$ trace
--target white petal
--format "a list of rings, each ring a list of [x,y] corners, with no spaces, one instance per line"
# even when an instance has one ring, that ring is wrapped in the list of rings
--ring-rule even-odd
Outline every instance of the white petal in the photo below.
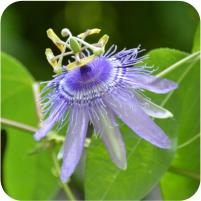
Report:
[[[173,114],[169,111],[167,109],[163,108],[160,106],[152,102],[148,99],[139,94],[140,93],[134,92],[135,95],[137,99],[140,104],[141,108],[143,109],[145,113],[152,117],[157,118],[162,118],[160,119],[167,118],[173,117]]]

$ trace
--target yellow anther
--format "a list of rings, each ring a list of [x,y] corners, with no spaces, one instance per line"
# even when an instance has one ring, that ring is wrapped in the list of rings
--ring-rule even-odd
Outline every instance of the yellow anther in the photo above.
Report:
[[[107,43],[109,39],[109,36],[106,34],[104,35],[99,39],[98,43],[101,47],[105,47],[105,46]]]
[[[79,67],[81,67],[91,62],[96,56],[97,55],[91,55],[91,56],[80,59],[79,63],[78,61],[75,61],[71,63],[66,66],[67,70],[69,70],[69,71]]]
[[[53,30],[54,29],[49,29],[48,28],[47,33],[48,38],[50,38],[54,44],[58,47],[61,52],[63,51],[64,47],[63,41],[57,36]]]
[[[92,61],[97,57],[103,54],[105,50],[105,45],[107,44],[109,37],[108,35],[104,35],[99,39],[98,43],[91,44],[85,41],[85,39],[87,36],[100,33],[101,29],[96,28],[92,29],[89,29],[82,33],[77,36],[73,36],[69,29],[66,28],[62,29],[61,34],[64,37],[66,37],[66,41],[62,41],[51,28],[47,30],[47,35],[52,41],[59,49],[62,53],[56,56],[54,55],[51,49],[47,48],[45,52],[48,61],[53,68],[55,73],[59,74],[63,72],[63,70],[62,66],[65,66],[67,70],[71,70],[82,67],[86,65]],[[69,63],[66,67],[63,63],[63,58],[66,56],[70,56],[71,54],[71,58],[74,58],[75,62]],[[87,52],[88,55],[92,52],[92,56],[85,57],[85,49]]]
[[[50,65],[54,68],[56,67],[58,63],[56,59],[54,59],[55,57],[51,49],[49,48],[48,47],[45,51],[45,54]]]
[[[95,28],[93,29],[89,29],[86,31],[78,35],[79,38],[83,39],[88,36],[93,34],[97,34],[100,33],[101,29]]]

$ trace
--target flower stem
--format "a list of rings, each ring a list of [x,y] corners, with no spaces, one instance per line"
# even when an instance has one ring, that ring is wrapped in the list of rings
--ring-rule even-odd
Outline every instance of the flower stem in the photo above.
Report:
[[[200,55],[200,51],[196,52],[192,54],[191,54],[188,56],[180,60],[167,68],[158,74],[157,75],[158,77],[162,77],[167,74],[179,67],[181,65],[195,57],[196,57]]]
[[[20,129],[30,132],[32,132],[32,133],[37,131],[37,128],[35,128],[31,126],[21,123],[8,119],[4,118],[0,118],[0,122],[3,124],[7,125]]]
[[[189,177],[196,180],[200,181],[200,175],[198,174],[185,169],[173,166],[170,166],[169,169],[169,171],[179,174],[183,175],[187,177]]]
[[[63,184],[62,187],[66,195],[69,199],[69,200],[76,201],[76,199],[73,194],[68,185],[67,184]]]
[[[66,195],[68,199],[72,201],[76,201],[76,199],[72,192],[67,183],[62,183],[58,177],[59,181],[59,182]],[[60,166],[58,161],[54,152],[52,152],[52,156],[54,165],[56,170],[57,175],[60,175]]]

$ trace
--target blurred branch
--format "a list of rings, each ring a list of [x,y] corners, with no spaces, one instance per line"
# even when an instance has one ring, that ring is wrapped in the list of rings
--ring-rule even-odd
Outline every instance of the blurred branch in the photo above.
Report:
[[[167,74],[176,69],[181,65],[189,61],[194,58],[199,57],[200,53],[200,51],[199,51],[197,52],[196,52],[192,54],[191,54],[188,56],[180,60],[167,68],[158,74],[157,75],[158,77],[162,77]]]
[[[179,174],[193,179],[200,181],[200,175],[189,170],[188,170],[181,168],[173,166],[170,166],[168,170],[171,172]]]
[[[40,99],[40,84],[38,82],[34,82],[32,86],[34,95],[35,104],[37,116],[38,116],[39,120],[42,120],[42,111],[41,106],[39,101]]]
[[[185,142],[177,146],[177,149],[180,149],[190,144],[200,137],[200,133],[199,133],[193,137]]]
[[[59,182],[66,195],[68,199],[72,201],[76,201],[76,199],[72,192],[67,183],[62,183],[59,178]],[[54,165],[56,172],[56,173],[57,178],[60,174],[60,166],[56,156],[54,152],[52,152],[52,156]]]
[[[182,74],[177,81],[177,84],[181,83],[182,81],[190,71],[196,63],[197,61],[197,59],[193,61],[188,67],[189,68],[186,68],[184,72]],[[167,94],[165,98],[160,105],[161,107],[165,107],[164,106],[168,101],[174,92],[173,90],[172,92],[168,93],[170,94]]]
[[[27,131],[32,132],[32,133],[38,131],[36,130],[38,129],[33,127],[19,122],[4,118],[0,118],[0,122],[3,124],[14,127],[20,129]]]

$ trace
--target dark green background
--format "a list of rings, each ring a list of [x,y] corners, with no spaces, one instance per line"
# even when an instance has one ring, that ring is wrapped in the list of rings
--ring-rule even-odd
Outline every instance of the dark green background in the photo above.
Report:
[[[2,50],[17,58],[27,66],[36,79],[44,80],[49,79],[52,73],[52,69],[46,61],[44,54],[45,48],[52,47],[56,52],[56,49],[46,36],[46,30],[51,27],[59,34],[62,27],[67,27],[75,34],[82,32],[89,28],[98,27],[102,29],[102,34],[105,33],[109,34],[110,38],[109,44],[118,44],[119,49],[126,47],[131,48],[135,47],[141,44],[147,51],[159,47],[166,47],[178,49],[184,51],[190,51],[192,47],[192,43],[197,23],[198,25],[199,17],[197,11],[189,4],[182,2],[18,2],[9,6],[4,12],[2,18]]]

